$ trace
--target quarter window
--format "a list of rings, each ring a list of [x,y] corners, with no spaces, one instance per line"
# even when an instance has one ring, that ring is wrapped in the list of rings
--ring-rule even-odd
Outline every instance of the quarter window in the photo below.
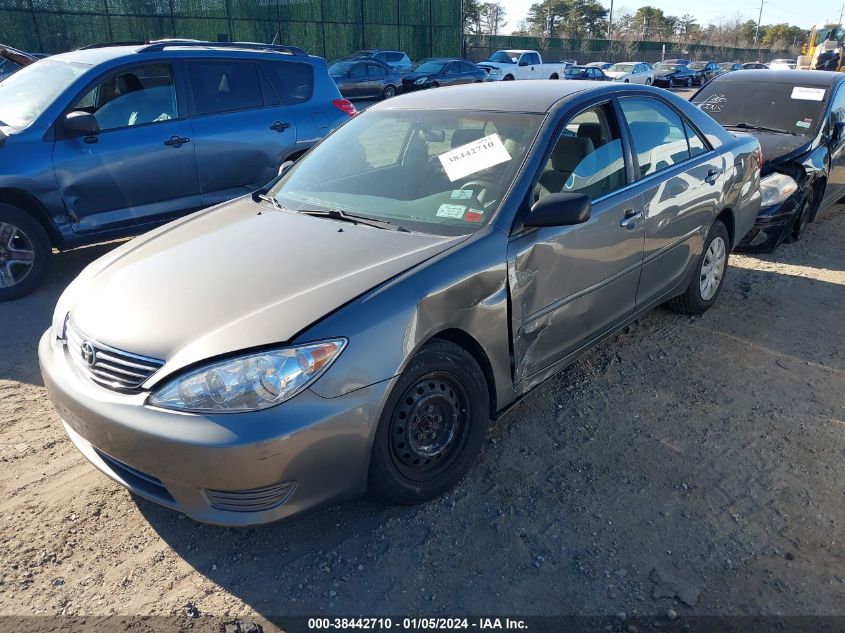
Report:
[[[303,102],[309,100],[313,94],[313,69],[309,64],[281,61],[265,62],[264,67],[281,99],[283,104],[290,104]]]
[[[648,98],[626,98],[619,101],[630,131],[639,166],[640,176],[647,176],[687,160],[690,156],[686,130],[680,116],[668,106],[657,100]]]
[[[83,110],[93,114],[101,130],[104,131],[171,120],[178,117],[176,95],[171,66],[167,64],[158,63],[133,67],[123,70],[108,77],[80,98],[73,107],[74,110]]]
[[[258,108],[264,105],[258,71],[255,63],[243,61],[228,60],[224,61],[196,61],[188,63],[187,67],[195,108],[198,115],[203,115]]]
[[[626,182],[625,165],[621,141],[612,113],[607,105],[601,105],[580,113],[570,120],[557,140],[535,189],[536,199],[554,193],[582,193],[596,199],[624,186]]]
[[[689,147],[690,156],[693,157],[706,152],[707,151],[707,147],[704,142],[693,129],[688,121],[683,121]]]

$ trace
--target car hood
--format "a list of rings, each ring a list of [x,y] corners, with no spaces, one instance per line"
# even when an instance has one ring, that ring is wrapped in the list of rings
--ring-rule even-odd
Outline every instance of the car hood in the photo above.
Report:
[[[813,139],[803,136],[773,133],[767,133],[748,131],[739,132],[733,131],[737,135],[750,135],[755,137],[760,143],[764,162],[761,173],[766,176],[776,166],[795,159],[810,150],[813,143]]]
[[[515,68],[518,66],[515,64],[508,64],[495,62],[485,61],[475,64],[479,67],[484,68],[495,68],[500,69],[511,68]]]
[[[436,77],[439,74],[437,73],[410,72],[403,75],[403,81],[410,82],[416,81],[418,79],[423,77],[432,78]]]
[[[118,349],[166,361],[165,374],[195,362],[218,355],[259,346],[290,341],[305,328],[365,292],[465,239],[394,231],[270,209],[243,198],[194,215],[129,242],[90,266],[73,285],[72,297],[61,299],[56,318],[68,311],[76,328],[86,336]]]
[[[616,78],[628,75],[629,74],[631,74],[627,72],[615,71],[605,71],[606,75],[612,78]]]
[[[655,71],[655,77],[663,78],[672,76],[676,75],[680,71]]]

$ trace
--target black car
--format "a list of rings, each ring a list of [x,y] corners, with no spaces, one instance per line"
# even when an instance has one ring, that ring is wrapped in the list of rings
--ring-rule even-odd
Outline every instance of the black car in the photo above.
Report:
[[[762,63],[758,62],[751,62],[742,64],[742,69],[746,70],[753,69],[759,69],[761,70],[770,68],[768,66]]]
[[[487,80],[487,73],[467,60],[456,58],[431,58],[418,65],[410,72],[402,77],[402,92],[409,92],[415,90],[472,83],[479,83]]]
[[[745,250],[772,250],[783,242],[794,242],[801,238],[808,223],[814,220],[818,212],[835,203],[845,191],[845,145],[845,74],[822,71],[801,73],[777,70],[748,70],[741,73],[728,73],[716,78],[696,93],[691,101],[736,135],[751,134],[759,140],[762,150],[762,205],[754,229],[745,236],[741,245]]]
[[[690,69],[687,65],[681,64],[673,64],[665,63],[659,63],[654,66],[654,85],[662,87],[670,87],[682,86],[691,87],[696,81],[696,71]]]
[[[386,99],[394,97],[402,83],[401,75],[396,69],[371,59],[352,59],[344,61],[336,62],[329,67],[329,73],[334,80],[343,96],[347,98],[382,98]]]
[[[695,71],[695,77],[693,77],[693,83],[700,85],[705,84],[716,76],[721,74],[721,70],[716,62],[692,62],[686,66],[691,70]]]
[[[611,81],[611,78],[607,76],[601,68],[594,66],[577,66],[575,65],[567,67],[563,79],[570,80],[606,81]]]

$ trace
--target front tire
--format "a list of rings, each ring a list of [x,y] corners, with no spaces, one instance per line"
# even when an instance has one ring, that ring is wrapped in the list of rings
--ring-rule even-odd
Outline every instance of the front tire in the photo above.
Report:
[[[506,75],[503,80],[506,81],[513,81],[514,79],[515,78],[511,75]]]
[[[51,252],[51,245],[45,229],[31,216],[21,209],[7,204],[0,204],[0,302],[20,298],[32,292],[40,283],[47,271]]]
[[[814,195],[811,187],[804,197],[798,210],[784,238],[784,242],[789,243],[793,243],[797,242],[802,238],[809,223],[813,211]]]
[[[700,315],[707,311],[715,302],[719,295],[724,284],[728,263],[730,238],[726,227],[720,220],[716,220],[711,227],[705,240],[703,250],[695,265],[695,272],[688,287],[684,293],[669,300],[666,305],[675,312],[688,315]]]
[[[396,96],[396,88],[392,85],[389,84],[384,88],[383,93],[383,99],[388,99],[392,98]]]
[[[368,476],[368,489],[371,494],[389,503],[411,505],[427,501],[444,493],[457,484],[475,460],[482,446],[489,419],[489,394],[484,374],[472,355],[463,348],[451,342],[435,339],[427,344],[414,356],[393,387],[379,422],[373,447]]]
[[[688,77],[686,82],[686,86],[687,88],[691,88],[693,84],[693,81],[691,77]]]
[[[651,78],[647,78],[645,82],[645,85],[652,85],[652,81]]]

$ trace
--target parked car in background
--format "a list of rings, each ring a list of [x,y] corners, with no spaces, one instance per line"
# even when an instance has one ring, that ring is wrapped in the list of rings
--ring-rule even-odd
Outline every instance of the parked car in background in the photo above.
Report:
[[[719,74],[724,74],[724,73],[737,71],[745,69],[743,65],[737,62],[724,62],[719,64]]]
[[[730,73],[717,78],[694,95],[691,101],[737,136],[754,135],[762,146],[762,206],[753,230],[744,237],[740,247],[749,250],[770,250],[782,243],[800,240],[808,223],[813,221],[818,213],[833,204],[845,194],[845,74],[827,71],[799,72],[768,70],[749,70],[741,73]]]
[[[649,85],[653,84],[655,75],[653,68],[648,64],[644,62],[623,62],[614,64],[604,72],[609,77],[614,81],[625,83],[633,83]]]
[[[692,63],[692,60],[684,58],[677,59],[668,59],[661,62],[662,63],[673,65],[683,65],[687,66]]]
[[[406,72],[414,66],[406,52],[389,50],[371,49],[356,51],[349,59],[371,59],[386,65],[400,72]]]
[[[654,66],[654,85],[668,88],[681,86],[690,87],[696,82],[697,72],[682,64],[659,63]]]
[[[416,66],[413,70],[402,77],[402,92],[409,92],[415,90],[472,83],[479,83],[487,80],[487,73],[470,62],[460,58],[432,58]]]
[[[592,66],[578,66],[574,65],[568,67],[565,72],[564,79],[569,80],[605,81],[611,81],[610,77],[607,76],[601,68]]]
[[[609,62],[596,61],[598,62],[591,62],[585,65],[591,67],[597,67],[603,70],[603,71],[609,69],[613,64]]]
[[[0,45],[0,82],[4,79],[22,68],[35,62],[38,58],[34,55],[20,51],[14,48],[4,45]]]
[[[334,63],[329,68],[329,73],[334,80],[342,95],[349,99],[373,98],[380,99],[388,99],[394,97],[402,84],[401,74],[395,69],[375,60],[358,58]]]
[[[0,191],[0,301],[21,297],[35,288],[47,269],[51,248],[64,249],[139,233],[189,212],[246,194],[272,179],[283,163],[304,153],[320,138],[355,113],[354,106],[341,97],[322,60],[297,48],[256,44],[167,41],[142,45],[96,46],[42,59],[0,82]]]
[[[759,207],[759,145],[753,137],[734,137],[701,111],[675,95],[638,86],[539,81],[526,86],[500,82],[416,92],[373,107],[342,126],[267,189],[195,215],[122,245],[91,265],[65,290],[38,348],[44,383],[72,442],[94,466],[136,494],[205,522],[237,526],[270,522],[369,491],[388,502],[408,505],[427,501],[451,489],[470,468],[484,444],[488,423],[523,395],[648,310],[663,303],[683,314],[703,314],[719,299],[734,243],[752,226]]]
[[[775,59],[768,64],[768,68],[776,70],[796,69],[797,64],[797,60],[793,59]]]
[[[742,64],[742,68],[745,70],[754,69],[768,69],[769,67],[765,64],[758,62],[751,62]]]
[[[544,63],[539,52],[534,50],[499,50],[492,54],[489,59],[476,65],[488,73],[488,79],[493,81],[506,80],[559,79],[563,77],[566,68],[569,64],[565,62],[559,63]]]
[[[689,63],[687,66],[690,70],[694,72],[694,83],[700,85],[709,81],[719,74],[720,74],[720,66],[717,62],[711,61],[698,61]]]

